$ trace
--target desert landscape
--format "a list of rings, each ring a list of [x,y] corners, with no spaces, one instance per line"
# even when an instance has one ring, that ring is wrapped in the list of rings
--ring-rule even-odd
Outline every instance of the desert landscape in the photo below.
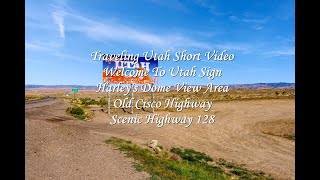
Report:
[[[197,109],[184,109],[181,113],[173,109],[155,109],[155,113],[162,115],[169,113],[175,116],[182,116],[186,115],[196,117],[200,115],[215,115],[215,122],[211,124],[194,124],[187,128],[181,124],[175,124],[165,125],[160,128],[153,124],[121,124],[111,125],[113,115],[132,116],[129,109],[115,109],[111,106],[111,114],[98,108],[105,107],[106,93],[97,93],[93,90],[80,90],[73,101],[73,94],[69,94],[69,97],[65,97],[65,92],[71,89],[42,89],[32,88],[25,91],[25,141],[26,179],[149,179],[153,174],[137,170],[134,165],[137,161],[128,157],[122,152],[110,144],[104,142],[113,137],[124,139],[144,148],[148,148],[146,143],[151,140],[156,140],[163,151],[175,147],[192,149],[206,154],[215,159],[221,159],[239,164],[244,164],[246,168],[253,171],[262,172],[274,179],[295,179],[295,134],[294,130],[295,114],[295,95],[294,88],[272,89],[235,89],[227,93],[212,93],[208,94],[196,93],[155,93],[155,100],[162,100],[168,97],[172,97],[213,100],[213,108],[207,112]],[[79,106],[85,111],[82,119],[67,112],[68,107]],[[138,110],[134,109],[132,113],[142,116],[151,114],[150,109]],[[151,98],[150,93],[137,92],[134,97]],[[112,103],[114,99],[124,97],[121,93],[113,93],[110,98]],[[237,179],[244,179],[235,175],[231,176]]]
[[[296,145],[295,128],[295,95],[296,68],[295,57],[296,33],[295,8],[296,4],[294,0],[270,1],[239,1],[207,0],[185,1],[179,0],[125,1],[100,1],[96,2],[59,0],[41,1],[30,0],[25,2],[25,57],[24,61],[25,107],[25,179],[32,180],[60,179],[65,180],[123,180],[132,179],[169,180],[173,179],[192,180],[294,180],[296,175],[295,149]]]

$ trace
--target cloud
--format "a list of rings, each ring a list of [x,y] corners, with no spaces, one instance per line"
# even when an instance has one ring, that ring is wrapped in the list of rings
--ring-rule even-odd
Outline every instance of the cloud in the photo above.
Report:
[[[269,17],[255,18],[257,17],[248,17],[248,15],[247,15],[243,17],[240,17],[232,15],[228,17],[230,18],[229,19],[235,22],[241,23],[245,23],[250,25],[251,27],[252,28],[256,30],[262,30],[269,20]]]
[[[83,57],[79,56],[68,53],[64,53],[60,51],[57,51],[52,54],[52,55],[59,58],[56,59],[58,59],[70,61],[74,61],[82,63],[96,63],[93,61],[89,59],[91,58]]]
[[[108,42],[117,42],[124,43],[137,44],[144,47],[150,47],[159,49],[163,50],[181,48],[190,48],[209,49],[212,47],[209,43],[190,38],[180,33],[171,33],[149,32],[143,29],[127,25],[121,22],[109,21],[100,21],[96,20],[73,13],[67,13],[66,17],[70,23],[68,26],[67,31],[79,32],[84,34],[88,37],[92,39],[97,41]]]
[[[261,30],[265,27],[258,25],[252,27],[256,30]]]
[[[205,0],[197,0],[193,2],[195,3],[195,4],[205,9],[210,13],[213,15],[218,16],[223,16],[228,14],[231,12],[223,12],[219,10],[216,6],[217,5],[213,5],[211,1]]]
[[[60,35],[60,36],[63,40],[65,38],[64,25],[64,12],[62,11],[55,11],[57,12],[53,12],[52,15],[53,19],[55,23],[56,24],[57,24]]]
[[[26,49],[37,50],[47,50],[47,48],[45,48],[45,47],[38,44],[27,42],[25,42],[25,47]]]
[[[295,43],[295,37],[291,35],[286,35],[288,36],[277,36],[275,37],[276,39],[280,44],[288,46],[289,45],[294,45]]]
[[[58,27],[58,30],[61,38],[64,39],[65,39],[65,32],[64,17],[66,13],[64,9],[64,8],[66,5],[66,1],[62,0],[60,0],[56,2],[58,4],[54,6],[54,10],[55,9],[52,13],[52,17],[54,22]]]
[[[40,51],[51,51],[59,48],[63,46],[61,43],[55,41],[41,42],[36,41],[34,42],[25,42],[25,48],[28,49]]]
[[[218,44],[215,46],[221,49],[231,50],[244,51],[250,51],[248,50],[252,49],[252,47],[246,44],[238,43],[221,43],[223,44]]]
[[[94,41],[101,42],[105,44],[110,44],[116,47],[118,43],[123,44],[137,46],[144,48],[152,49],[158,51],[165,51],[169,49],[173,51],[186,49],[187,50],[220,50],[224,49],[229,50],[233,50],[243,52],[247,52],[252,49],[247,43],[227,42],[219,42],[207,41],[208,37],[204,35],[198,34],[194,36],[180,30],[172,31],[166,31],[154,29],[148,29],[144,27],[129,25],[120,20],[118,21],[111,17],[102,20],[96,17],[85,16],[70,7],[63,1],[58,1],[58,3],[52,6],[51,13],[54,23],[50,27],[56,27],[60,35],[58,39],[50,34],[40,41],[30,41],[26,42],[26,48],[34,50],[46,50],[53,54],[58,52],[62,53],[64,42],[60,39],[64,40],[66,32],[74,32]],[[47,22],[48,17],[44,17],[42,22],[39,18],[37,21],[33,21],[33,27],[37,27],[37,23]],[[49,40],[57,44],[48,44]]]
[[[246,23],[261,24],[266,24],[268,19],[267,18],[253,19],[243,18],[239,20]]]
[[[152,3],[172,9],[178,10],[183,12],[187,12],[189,11],[187,7],[181,2],[178,0],[151,0]]]
[[[221,43],[217,42],[213,43],[196,39],[181,33],[177,33],[168,32],[164,33],[160,32],[153,32],[147,31],[143,29],[131,26],[126,25],[121,22],[113,21],[100,21],[96,20],[73,13],[69,13],[65,16],[70,20],[68,26],[67,31],[79,32],[84,34],[88,37],[94,40],[104,42],[118,42],[122,43],[139,45],[143,47],[151,48],[155,48],[157,50],[162,50],[164,51],[169,49],[174,51],[180,49],[192,49],[211,50],[216,48],[229,50],[233,50],[247,52],[252,48],[247,44],[243,43],[231,42],[225,42]]]
[[[69,53],[65,53],[64,54],[63,49],[60,48],[64,46],[61,43],[53,41],[52,41],[44,43],[45,42],[25,42],[25,48],[29,50],[25,53],[28,55],[30,54],[28,52],[33,51],[38,51],[45,52],[48,57],[50,56],[53,57],[58,57],[57,60],[78,61],[77,62],[85,63],[92,62],[87,60],[89,59],[87,58],[73,55]],[[30,60],[28,61],[31,62],[37,62],[32,59],[31,61],[31,58],[25,58]],[[47,60],[42,60],[45,61]]]
[[[43,61],[36,59],[38,60],[27,58],[26,57],[25,62],[26,62],[34,64],[47,65],[47,63]]]
[[[276,50],[273,50],[265,53],[265,54],[273,56],[294,56],[295,54],[295,47],[292,47],[288,48]]]

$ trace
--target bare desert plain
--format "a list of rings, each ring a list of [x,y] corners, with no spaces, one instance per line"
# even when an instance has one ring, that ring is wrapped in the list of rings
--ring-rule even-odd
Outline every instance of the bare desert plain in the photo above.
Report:
[[[121,124],[111,125],[113,115],[132,116],[128,110],[113,109],[110,114],[99,110],[91,112],[90,109],[98,106],[87,107],[88,113],[90,110],[90,120],[80,120],[66,113],[66,109],[71,105],[70,100],[73,96],[65,97],[65,90],[26,90],[25,97],[44,97],[40,100],[26,101],[25,106],[25,160],[26,179],[147,179],[151,176],[145,172],[138,172],[132,166],[133,160],[103,141],[112,137],[117,137],[129,140],[138,145],[145,146],[148,141],[156,139],[164,149],[176,147],[190,148],[207,154],[214,158],[221,158],[241,164],[245,164],[248,169],[260,171],[271,175],[276,179],[295,179],[295,149],[294,132],[295,108],[294,89],[284,90],[232,90],[228,95],[220,94],[210,96],[196,95],[190,97],[192,98],[202,97],[213,100],[213,108],[206,112],[202,109],[185,109],[181,112],[169,109],[155,109],[155,114],[163,115],[170,113],[174,116],[191,116],[195,118],[200,115],[215,115],[215,122],[211,124],[193,124],[187,128],[181,124],[169,124],[160,128],[153,124]],[[97,93],[93,90],[80,90],[76,97],[89,97],[98,99],[107,94]],[[156,94],[155,99],[162,99],[166,96],[179,97],[190,96],[186,94]],[[144,116],[151,114],[150,111],[134,110],[134,115]],[[136,97],[147,95],[142,93],[137,93]]]

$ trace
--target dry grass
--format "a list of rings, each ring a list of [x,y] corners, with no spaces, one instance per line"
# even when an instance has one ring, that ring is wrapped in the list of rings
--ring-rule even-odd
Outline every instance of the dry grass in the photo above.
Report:
[[[42,95],[26,95],[25,97],[25,101],[34,101],[43,99],[48,98],[48,96]]]
[[[204,153],[196,151],[192,149],[172,148],[170,150],[164,150],[158,154],[156,154],[148,148],[134,144],[130,141],[116,137],[112,137],[104,142],[113,145],[123,152],[129,157],[131,157],[136,160],[134,167],[139,171],[146,171],[151,175],[151,179],[217,179],[221,180],[238,179],[247,179],[264,180],[275,179],[261,171],[256,171],[248,170],[244,165],[238,164],[221,159],[215,159]],[[176,158],[172,158],[172,154],[176,156]]]
[[[259,89],[255,90],[243,89],[231,90],[227,93],[219,92],[208,92],[204,94],[205,88],[202,88],[200,92],[178,92],[175,90],[171,90],[171,92],[165,93],[154,93],[154,101],[161,101],[162,107],[154,109],[169,112],[174,112],[177,110],[173,108],[164,108],[166,98],[167,99],[178,98],[179,100],[183,100],[190,97],[190,101],[210,101],[214,102],[223,101],[233,101],[235,100],[240,101],[268,99],[295,99],[295,89]],[[107,92],[94,92],[97,90],[83,90],[79,89],[79,93],[76,93],[75,96],[76,100],[73,102],[74,94],[68,89],[33,89],[31,90],[26,90],[24,95],[31,97],[38,97],[40,96],[62,98],[68,102],[72,102],[77,105],[82,106],[80,98],[93,98],[94,100],[99,102],[100,99],[103,98],[107,99]],[[114,101],[117,99],[131,98],[131,95],[125,96],[124,95],[126,92],[122,93],[111,93],[110,100],[111,104],[110,105],[112,113],[128,113],[132,111],[128,108],[124,109],[113,109],[114,105]],[[138,99],[142,99],[147,101],[151,101],[151,92],[134,92],[134,102]],[[139,110],[135,109],[135,112],[139,112],[141,113],[148,112],[152,112],[151,108],[147,108]],[[86,109],[89,108],[95,108],[101,106],[97,104],[94,104],[83,107]],[[64,96],[67,90],[69,93],[68,97]],[[100,107],[107,107],[107,105],[103,105]],[[139,102],[139,106],[143,105]]]
[[[295,123],[294,119],[288,119],[284,120],[280,120],[264,122],[261,122],[257,124],[257,128],[263,133],[275,136],[277,136],[285,138],[292,140],[295,140]]]
[[[171,90],[171,92],[167,93],[155,93],[155,99],[156,101],[160,100],[163,101],[168,98],[174,98],[172,97],[183,99],[190,97],[192,101],[193,100],[206,100],[219,101],[242,100],[267,99],[295,99],[295,89],[269,89],[247,90],[230,90],[228,93],[216,92],[207,93],[203,94],[204,90],[203,88],[200,92],[196,93],[176,92],[175,90]],[[73,93],[68,89],[47,89],[45,90],[26,90],[25,93],[26,96],[45,96],[61,98],[65,98],[65,92],[68,91],[69,93],[68,99],[73,99]],[[98,93],[93,90],[83,90],[79,89],[79,93],[76,94],[76,98],[86,98],[84,97],[93,98],[96,100],[104,96],[107,96],[107,93],[101,92]],[[135,100],[140,98],[150,100],[151,98],[151,92],[138,92],[134,93]],[[111,93],[111,103],[114,99],[121,98],[121,99],[125,98],[124,93]]]

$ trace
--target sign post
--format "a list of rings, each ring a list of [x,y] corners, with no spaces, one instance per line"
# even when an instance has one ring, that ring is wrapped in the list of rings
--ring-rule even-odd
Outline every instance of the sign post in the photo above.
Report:
[[[72,92],[74,93],[74,98],[73,98],[75,101],[75,93],[78,93],[79,89],[77,88],[72,88]]]
[[[135,85],[131,84],[131,99],[133,99],[133,86]],[[131,114],[133,114],[133,101],[131,101]]]
[[[151,100],[153,104],[154,101],[154,91],[151,91]],[[152,106],[152,113],[154,113],[154,106]],[[154,85],[152,82],[152,86],[151,84],[152,88],[150,89],[153,89],[153,85]]]
[[[110,114],[110,91],[108,91],[108,114]]]

